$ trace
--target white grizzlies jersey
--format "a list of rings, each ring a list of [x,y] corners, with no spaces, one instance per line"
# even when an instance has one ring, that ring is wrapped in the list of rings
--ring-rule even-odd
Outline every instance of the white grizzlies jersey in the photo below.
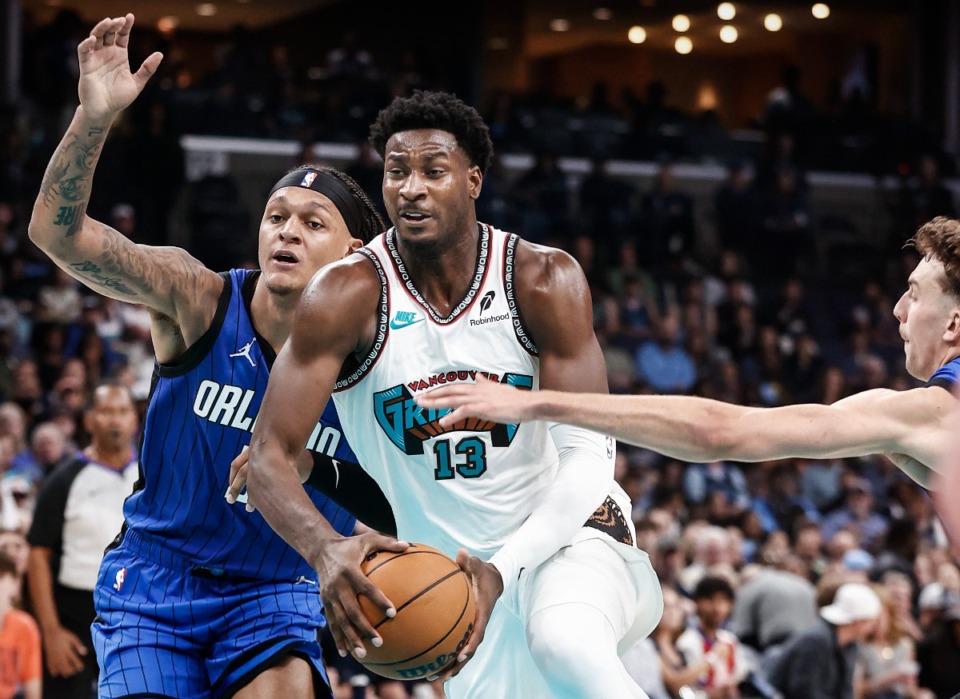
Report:
[[[536,348],[526,333],[515,301],[514,258],[519,237],[480,223],[479,255],[474,279],[466,296],[447,318],[439,316],[420,295],[408,277],[396,246],[396,232],[391,229],[360,250],[372,260],[382,281],[378,336],[370,353],[353,373],[339,382],[333,397],[345,432],[362,465],[380,485],[393,507],[400,539],[430,544],[453,556],[461,545],[484,559],[489,558],[523,522],[537,502],[538,494],[555,478],[559,457],[545,422],[538,421],[509,426],[469,418],[444,431],[437,422],[446,411],[421,409],[413,398],[430,388],[454,382],[473,382],[478,374],[525,389],[539,388],[539,360]]]

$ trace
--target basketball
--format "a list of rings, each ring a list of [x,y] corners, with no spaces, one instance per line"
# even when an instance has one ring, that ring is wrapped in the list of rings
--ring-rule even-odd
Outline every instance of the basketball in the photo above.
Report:
[[[363,595],[359,597],[360,607],[384,640],[380,649],[366,643],[367,657],[357,660],[372,672],[388,678],[404,680],[433,676],[441,672],[453,663],[466,642],[474,626],[476,610],[472,583],[454,560],[435,548],[422,544],[411,544],[407,551],[398,553],[382,551],[370,554],[361,565],[363,572],[396,606],[396,617],[389,618]]]

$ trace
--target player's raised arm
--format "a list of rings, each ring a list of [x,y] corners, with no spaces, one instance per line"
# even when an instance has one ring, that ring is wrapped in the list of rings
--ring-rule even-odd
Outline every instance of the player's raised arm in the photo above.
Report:
[[[935,465],[950,436],[944,418],[951,413],[953,399],[947,391],[937,387],[919,388],[900,392],[883,389],[867,391],[830,405],[804,404],[773,408],[751,408],[698,397],[581,395],[555,391],[525,392],[485,382],[475,386],[448,386],[424,395],[420,401],[425,407],[452,407],[456,409],[443,420],[457,420],[469,415],[505,422],[527,419],[556,420],[608,433],[617,439],[690,462],[724,459],[754,461],[792,457],[827,458],[893,452],[903,454],[922,465]],[[906,473],[926,486],[926,480],[919,468]]]
[[[316,569],[320,578],[321,595],[332,633],[341,653],[351,648],[358,657],[365,657],[364,642],[370,640],[379,645],[379,636],[359,607],[356,595],[363,594],[392,616],[393,604],[365,577],[358,564],[374,550],[403,551],[407,545],[375,532],[343,538],[317,510],[303,488],[297,466],[302,449],[330,397],[345,359],[362,345],[365,320],[374,318],[379,296],[379,282],[365,257],[330,265],[314,276],[299,302],[291,334],[274,363],[252,437],[247,468],[249,501],[259,510],[271,527]],[[351,314],[336,309],[351,308]]]
[[[136,72],[131,72],[128,55],[128,43],[134,20],[132,13],[122,17],[101,20],[78,46],[80,103],[68,129],[48,165],[29,223],[29,237],[63,269],[92,289],[115,299],[141,304],[175,321],[189,342],[205,329],[209,317],[196,318],[193,310],[201,305],[209,310],[209,296],[218,294],[221,284],[218,276],[181,249],[166,247],[153,248],[137,245],[112,228],[86,215],[95,169],[110,128],[120,113],[136,99],[162,60],[162,54],[155,52],[146,59]]]

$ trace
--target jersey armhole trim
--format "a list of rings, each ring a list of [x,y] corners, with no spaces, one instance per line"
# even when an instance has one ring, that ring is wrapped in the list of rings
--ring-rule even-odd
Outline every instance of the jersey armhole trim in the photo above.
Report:
[[[923,387],[940,387],[952,393],[957,385],[954,381],[946,377],[941,377],[932,379],[924,384]]]
[[[535,357],[539,357],[539,352],[531,337],[525,328],[519,308],[516,302],[516,293],[514,285],[515,258],[516,248],[520,237],[516,234],[508,234],[504,242],[503,265],[503,283],[514,333],[521,347],[531,355]]]
[[[172,362],[156,365],[157,374],[162,377],[171,377],[182,376],[197,366],[202,359],[210,352],[222,327],[226,312],[229,306],[233,287],[232,279],[229,272],[222,272],[218,275],[223,279],[224,285],[219,298],[217,309],[211,324],[201,337],[182,354]]]
[[[375,339],[366,357],[349,375],[337,381],[333,392],[336,393],[349,388],[361,381],[377,362],[388,339],[389,327],[388,323],[389,315],[389,288],[385,271],[376,253],[366,248],[360,248],[357,252],[364,255],[370,259],[376,271],[381,283],[381,290],[378,311],[378,325]]]

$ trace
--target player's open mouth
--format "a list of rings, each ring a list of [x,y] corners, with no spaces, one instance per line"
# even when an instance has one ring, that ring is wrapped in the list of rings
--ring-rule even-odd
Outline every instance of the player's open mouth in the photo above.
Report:
[[[400,217],[405,221],[409,223],[422,223],[431,217],[429,215],[419,212],[406,211],[400,213]]]
[[[272,257],[273,260],[282,264],[294,264],[298,262],[297,257],[293,254],[289,252],[285,251],[277,251]]]

